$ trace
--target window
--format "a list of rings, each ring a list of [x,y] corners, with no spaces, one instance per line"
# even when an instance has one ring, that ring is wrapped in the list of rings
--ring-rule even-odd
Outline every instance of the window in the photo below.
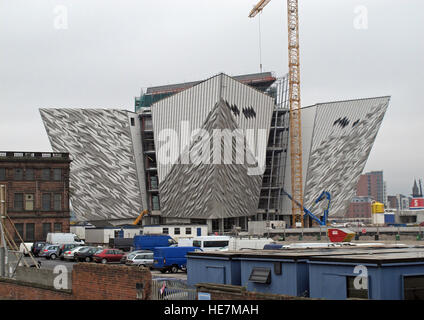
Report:
[[[16,230],[15,231],[15,240],[20,240],[18,234],[19,234],[22,239],[24,235],[23,228],[24,230],[24,224],[22,223],[15,223],[14,225]]]
[[[27,223],[25,227],[26,227],[26,235],[25,240],[28,241],[34,241],[35,235],[35,224],[33,223]]]
[[[4,168],[0,168],[0,180],[6,180],[6,169]]]
[[[42,169],[42,180],[46,181],[50,180],[50,169]]]
[[[407,300],[424,300],[424,275],[422,276],[405,276],[404,279],[404,299]]]
[[[43,239],[46,239],[47,238],[47,234],[51,232],[51,223],[43,223]]]
[[[169,234],[169,228],[163,228],[162,233],[165,234]]]
[[[205,248],[216,247],[224,247],[228,246],[229,242],[230,241],[204,241],[203,247],[204,246]]]
[[[14,209],[17,210],[23,210],[23,201],[24,195],[21,193],[18,193],[14,194]]]
[[[174,234],[176,235],[180,235],[180,228],[176,227],[175,229],[174,227]]]
[[[23,180],[23,169],[17,168],[15,169],[14,170],[14,180]]]
[[[186,229],[185,227],[185,234],[187,235],[191,235],[191,228],[187,227]]]
[[[62,179],[62,169],[58,168],[60,169],[55,168],[57,169],[53,169],[53,180],[56,181],[61,181]]]
[[[31,169],[26,169],[25,174],[25,180],[32,181],[30,180],[34,180],[34,169],[30,168]]]
[[[135,120],[132,116],[130,119],[131,123],[131,126],[135,126]]]
[[[54,232],[60,232],[58,233],[62,232],[62,223],[54,223]]]
[[[61,194],[54,194],[54,204],[53,208],[58,211],[62,210],[62,198]]]
[[[274,273],[277,275],[281,275],[282,273],[282,263],[280,262],[274,262]]]
[[[25,194],[25,210],[28,211],[33,211],[34,209],[34,194]]]
[[[155,210],[160,210],[159,202],[159,198],[156,194],[155,196],[152,196],[152,209]]]
[[[51,195],[46,193],[42,195],[42,210],[47,211],[49,211],[51,208]]]
[[[366,299],[368,299],[368,289],[356,289],[354,285],[355,276],[348,276],[346,277],[347,285],[347,298]]]

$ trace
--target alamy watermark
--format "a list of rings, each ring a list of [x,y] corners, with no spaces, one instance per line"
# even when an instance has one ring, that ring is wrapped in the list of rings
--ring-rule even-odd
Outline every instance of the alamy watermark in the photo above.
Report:
[[[364,5],[360,5],[355,7],[354,12],[355,16],[354,18],[353,25],[356,30],[368,30],[369,26],[368,25],[368,8]]]
[[[53,10],[54,19],[53,20],[53,27],[58,30],[64,30],[68,29],[68,8],[64,5],[57,5]]]
[[[182,121],[180,125],[180,133],[173,129],[164,129],[159,132],[157,139],[159,143],[158,150],[158,161],[161,165],[178,164],[189,164],[193,165],[206,164],[222,164],[226,165],[233,164],[247,164],[247,175],[259,175],[263,174],[265,167],[265,156],[267,144],[267,129],[214,129],[208,131],[204,129],[197,129],[191,130],[190,121]]]

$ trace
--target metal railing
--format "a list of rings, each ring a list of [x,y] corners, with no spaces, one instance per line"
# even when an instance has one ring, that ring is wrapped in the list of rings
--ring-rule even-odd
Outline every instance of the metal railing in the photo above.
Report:
[[[181,280],[175,279],[168,279],[162,278],[160,279],[152,279],[152,284],[151,289],[152,291],[151,300],[197,300],[197,292],[195,286],[190,286]]]

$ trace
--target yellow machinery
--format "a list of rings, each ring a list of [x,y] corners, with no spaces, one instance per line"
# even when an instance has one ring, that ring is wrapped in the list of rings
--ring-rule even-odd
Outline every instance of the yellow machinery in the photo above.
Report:
[[[133,225],[138,225],[141,220],[144,216],[148,214],[149,211],[147,209],[143,211],[142,211],[138,217],[134,220]]]
[[[291,170],[291,176],[292,196],[294,201],[292,201],[292,224],[294,228],[300,221],[302,228],[304,224],[302,208],[303,208],[303,187],[302,162],[301,118],[300,71],[299,36],[298,0],[287,0],[288,12],[288,26],[289,78],[290,116],[290,148]],[[249,15],[250,19],[254,17],[263,10],[263,8],[272,0],[261,0],[252,10]],[[296,205],[297,202],[301,205]]]
[[[371,206],[372,210],[373,215],[374,214],[381,213],[385,213],[385,211],[384,204],[376,201],[374,201]]]

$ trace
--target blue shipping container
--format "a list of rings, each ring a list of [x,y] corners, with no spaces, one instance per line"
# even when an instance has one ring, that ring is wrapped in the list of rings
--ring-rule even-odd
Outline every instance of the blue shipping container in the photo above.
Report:
[[[384,217],[385,224],[394,224],[395,222],[395,215],[393,214],[385,214]]]

